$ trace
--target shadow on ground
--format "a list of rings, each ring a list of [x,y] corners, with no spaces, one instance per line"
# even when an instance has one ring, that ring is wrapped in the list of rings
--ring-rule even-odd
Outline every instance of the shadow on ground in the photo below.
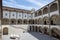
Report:
[[[30,34],[39,40],[57,40],[57,39],[47,35],[37,32],[29,32],[29,34]]]

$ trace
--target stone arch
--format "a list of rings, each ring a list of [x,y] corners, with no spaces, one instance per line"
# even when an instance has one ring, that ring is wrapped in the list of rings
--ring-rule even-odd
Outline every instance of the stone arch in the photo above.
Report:
[[[5,24],[3,25],[8,24],[9,24],[9,19],[5,19],[7,18],[3,19],[2,20],[2,24]]]
[[[38,24],[42,24],[42,19],[40,17],[38,20]]]
[[[29,22],[29,24],[34,24],[34,20],[32,19],[30,19]]]
[[[46,6],[43,10],[43,14],[49,13],[48,12],[48,8]]]
[[[36,18],[34,21],[34,24],[37,24],[38,22],[38,20]]]
[[[39,32],[42,33],[42,28],[43,27],[39,26]]]
[[[38,12],[38,16],[42,15],[42,11],[40,9]]]
[[[22,20],[20,18],[18,21],[18,24],[22,24]]]
[[[3,29],[3,35],[8,35],[8,29],[9,28],[5,27]]]
[[[46,25],[47,24],[49,24],[49,19],[46,15],[43,19],[43,23]]]
[[[54,25],[59,24],[59,15],[55,14],[51,16],[51,25]]]
[[[23,22],[23,24],[27,24],[27,19],[24,19]]]
[[[44,34],[49,34],[48,31],[48,27],[44,27],[43,30],[44,30]]]
[[[57,7],[57,3],[53,3],[50,7],[50,12],[56,11],[58,8]]]
[[[34,32],[37,32],[38,31],[37,28],[38,30],[37,26],[34,26]]]
[[[12,24],[16,24],[16,19],[11,19],[10,22]]]
[[[35,18],[37,16],[37,12],[35,12]]]
[[[54,28],[51,29],[51,34],[52,36],[57,38],[60,39],[60,30],[58,30],[58,29],[54,27]]]

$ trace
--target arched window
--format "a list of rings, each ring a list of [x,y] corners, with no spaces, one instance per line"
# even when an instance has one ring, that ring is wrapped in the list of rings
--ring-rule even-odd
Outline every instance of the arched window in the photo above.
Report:
[[[50,12],[52,12],[57,10],[57,3],[55,3],[51,5],[50,8]]]
[[[48,12],[48,8],[47,7],[43,9],[43,14],[49,13]]]
[[[46,15],[43,19],[43,21],[45,25],[49,24],[49,19]]]
[[[51,16],[51,25],[58,25],[59,23],[59,15],[57,15],[55,14]]]
[[[3,35],[8,35],[8,28],[6,27],[4,28],[3,29]]]
[[[38,13],[38,16],[42,15],[41,9]]]

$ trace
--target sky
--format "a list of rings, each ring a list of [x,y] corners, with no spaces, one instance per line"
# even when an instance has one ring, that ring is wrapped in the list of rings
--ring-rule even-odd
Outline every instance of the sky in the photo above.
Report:
[[[33,7],[36,11],[37,10],[46,5],[55,0],[5,0],[1,1],[4,3],[2,3],[4,7],[5,6],[9,7],[22,9],[31,10]]]

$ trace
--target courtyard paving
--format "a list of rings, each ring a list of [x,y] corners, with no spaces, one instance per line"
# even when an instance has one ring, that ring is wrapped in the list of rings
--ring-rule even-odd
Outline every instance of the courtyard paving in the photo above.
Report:
[[[18,40],[59,40],[57,39],[52,37],[38,32],[28,32],[30,33],[26,32],[25,33],[21,33],[19,39],[15,39]],[[9,38],[11,37],[8,35],[4,35],[3,38],[3,40],[13,40]]]
[[[57,39],[47,35],[37,32],[31,32],[29,33],[23,33],[21,37],[22,37],[21,40],[57,40]]]

